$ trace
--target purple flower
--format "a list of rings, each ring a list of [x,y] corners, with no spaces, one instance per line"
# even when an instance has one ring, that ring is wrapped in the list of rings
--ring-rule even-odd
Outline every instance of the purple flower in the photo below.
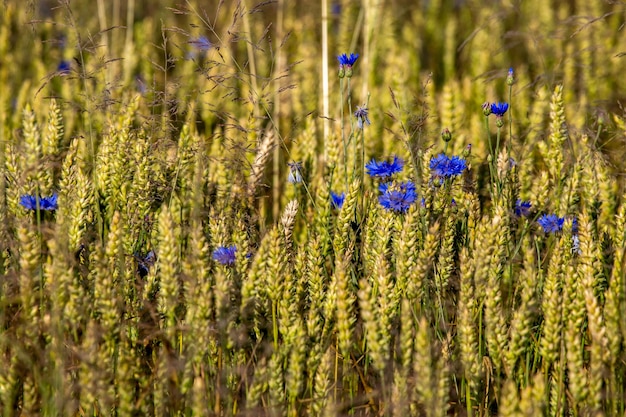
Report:
[[[20,205],[21,205],[28,210],[37,210],[37,202],[39,199],[39,209],[47,211],[54,211],[59,207],[57,202],[58,198],[58,194],[54,193],[51,197],[45,197],[41,198],[36,196],[30,195],[22,195],[20,199]]]
[[[515,204],[515,209],[514,207],[515,215],[519,217],[523,217],[528,216],[530,212],[531,204],[529,201],[523,201],[520,199],[518,199]]]
[[[357,106],[356,110],[354,114],[357,119],[357,124],[360,129],[363,129],[364,125],[370,125],[370,121],[368,117],[368,108],[364,106]]]
[[[410,181],[394,184],[384,183],[380,184],[379,189],[381,193],[379,200],[380,204],[387,210],[402,213],[406,212],[412,204],[416,201],[417,197],[415,190],[415,184]]]
[[[495,115],[497,116],[495,117],[502,117],[507,111],[509,107],[508,103],[503,102],[501,103],[492,103],[491,106],[491,113]]]
[[[150,269],[154,264],[156,260],[156,253],[152,250],[147,253],[145,257],[142,257],[138,255],[134,255],[137,262],[137,271],[140,277],[144,277],[148,275]]]
[[[554,214],[550,214],[548,215],[542,215],[537,221],[539,225],[543,228],[545,233],[554,233],[562,231],[563,226],[564,222],[564,218],[560,218]]]
[[[373,159],[365,165],[368,174],[372,177],[389,177],[396,173],[401,172],[404,165],[404,161],[396,156],[395,155],[392,163],[385,161],[378,162]]]
[[[62,60],[57,67],[57,72],[62,75],[66,75],[70,73],[71,67],[71,66],[70,62],[66,60]]]
[[[350,53],[349,57],[346,53],[337,56],[338,62],[339,60],[340,67],[352,67],[355,63],[359,57],[359,54]]]
[[[449,178],[460,175],[466,168],[466,163],[465,159],[455,156],[449,158],[443,152],[437,156],[432,158],[430,162],[430,168],[434,176],[438,178]]]
[[[345,192],[340,193],[342,194],[337,194],[331,191],[331,201],[332,207],[338,210],[342,208],[345,198]]]
[[[236,258],[235,256],[236,252],[236,246],[232,246],[226,247],[223,246],[219,247],[213,251],[213,259],[223,265],[234,265]]]

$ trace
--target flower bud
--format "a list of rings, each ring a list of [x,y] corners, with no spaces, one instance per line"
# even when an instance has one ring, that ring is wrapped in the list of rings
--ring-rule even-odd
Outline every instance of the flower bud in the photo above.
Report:
[[[491,106],[489,102],[486,102],[482,105],[483,113],[485,116],[489,116],[491,113]]]
[[[447,143],[448,142],[452,139],[452,134],[448,128],[444,128],[441,134],[443,141]]]
[[[512,86],[515,82],[517,80],[515,80],[513,68],[510,68],[506,79],[506,84],[510,86]]]

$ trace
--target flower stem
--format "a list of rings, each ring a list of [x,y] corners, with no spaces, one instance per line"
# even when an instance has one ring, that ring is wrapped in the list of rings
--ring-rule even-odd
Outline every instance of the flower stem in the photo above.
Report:
[[[511,103],[512,97],[512,85],[509,85],[509,97],[508,101],[509,105],[509,135],[507,143],[507,158],[511,158],[511,144],[513,136],[512,135],[512,107]]]
[[[345,137],[344,118],[344,103],[343,92],[344,94],[343,78],[340,78],[340,114],[341,134],[343,146],[344,174],[344,179],[346,186],[348,185],[347,166],[347,146]]]
[[[351,88],[350,77],[347,77],[347,98],[349,111],[350,127],[350,140],[354,140],[354,149],[355,167],[355,171],[352,175],[353,179],[356,174],[356,161],[358,153],[357,148],[357,141],[354,137],[354,121],[352,115],[353,115],[351,103]],[[347,185],[349,186],[349,182]]]
[[[485,129],[487,134],[490,156],[491,154],[491,160],[488,165],[489,165],[490,176],[491,180],[490,183],[493,194],[493,186],[495,182],[495,178],[494,167],[493,163],[495,158],[494,154],[493,145],[492,147],[491,137],[489,129],[489,120],[488,116],[485,116]]]
[[[497,175],[497,155],[494,154],[492,158],[492,162],[494,171],[496,174],[496,182],[498,194],[498,196],[500,196],[502,189],[501,191],[501,186],[500,179]],[[499,152],[500,139],[501,135],[501,128],[499,127],[497,128],[497,132],[496,145],[495,152]]]

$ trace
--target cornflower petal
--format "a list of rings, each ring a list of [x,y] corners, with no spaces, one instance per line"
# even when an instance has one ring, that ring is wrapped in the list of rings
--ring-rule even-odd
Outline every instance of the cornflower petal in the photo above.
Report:
[[[528,216],[530,212],[531,204],[529,201],[523,201],[520,199],[518,199],[515,204],[515,209],[514,207],[515,215],[519,217],[523,217]]]
[[[449,157],[442,153],[437,156],[432,158],[430,162],[430,168],[434,177],[441,178],[450,178],[462,174],[466,167],[466,160],[457,156]]]
[[[507,111],[509,107],[509,104],[505,102],[500,102],[496,103],[492,103],[491,106],[491,113],[498,117],[502,117]]]
[[[379,198],[379,202],[386,210],[404,214],[417,199],[417,195],[415,191],[415,184],[410,181],[394,184],[382,183],[379,187],[380,194]]]
[[[538,224],[542,227],[545,233],[554,233],[562,231],[563,226],[564,222],[564,218],[560,218],[554,214],[550,214],[548,215],[543,215],[537,220]]]
[[[345,191],[340,194],[335,193],[331,191],[331,203],[333,207],[334,208],[338,210],[341,209],[345,200]]]
[[[213,259],[219,263],[223,265],[234,265],[236,258],[235,256],[236,252],[236,247],[235,245],[227,247],[221,246],[214,250],[213,255]]]
[[[379,162],[373,159],[368,163],[364,166],[367,170],[367,174],[373,177],[390,177],[396,173],[401,172],[404,165],[404,161],[396,156],[394,156],[393,162],[383,161]]]

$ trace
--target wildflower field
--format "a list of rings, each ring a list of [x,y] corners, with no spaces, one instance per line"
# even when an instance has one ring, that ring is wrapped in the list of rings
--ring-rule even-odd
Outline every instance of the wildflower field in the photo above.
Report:
[[[626,129],[626,8],[623,2],[604,0],[333,0],[307,1],[5,0],[0,7],[0,416],[622,416],[626,413],[626,312],[624,258],[626,242],[626,192],[624,188]]]

